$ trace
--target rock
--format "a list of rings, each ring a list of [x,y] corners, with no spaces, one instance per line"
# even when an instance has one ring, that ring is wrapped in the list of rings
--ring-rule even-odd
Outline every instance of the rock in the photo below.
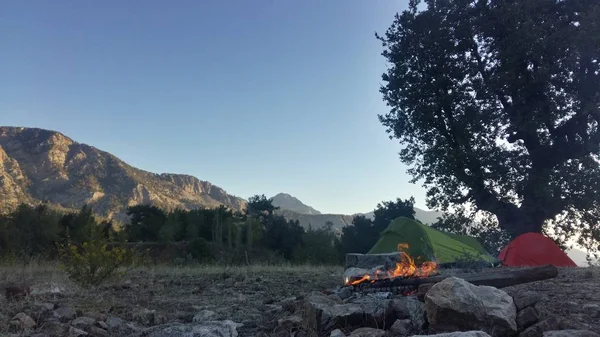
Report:
[[[456,332],[446,333],[431,335],[415,335],[411,337],[490,337],[490,335],[485,332],[481,331],[465,331],[463,332]]]
[[[378,266],[385,265],[395,265],[396,262],[400,261],[400,255],[397,251],[393,253],[381,254],[360,254],[356,253],[346,254],[345,263],[345,268],[347,269],[355,267],[356,268],[370,269]]]
[[[396,336],[400,337],[401,336],[408,336],[409,332],[410,332],[412,323],[410,319],[397,319],[394,323],[390,329],[390,333],[391,332]]]
[[[237,330],[238,324],[228,320],[223,321],[215,321],[192,324],[185,324],[175,323],[152,327],[144,333],[144,336],[151,337],[237,337],[238,335]]]
[[[71,337],[78,337],[87,336],[88,334],[88,333],[84,331],[74,327],[70,327],[68,331],[68,336]]]
[[[69,307],[59,307],[53,312],[53,316],[57,318],[62,322],[66,322],[71,320],[75,318],[76,316],[76,312],[73,308]]]
[[[364,327],[366,328],[360,328],[355,330],[351,333],[350,337],[382,337],[386,334],[384,330],[379,330],[379,329]]]
[[[330,337],[346,337],[344,333],[339,329],[336,329],[331,332]]]
[[[516,320],[518,329],[520,332],[539,321],[539,316],[538,312],[535,307],[529,306],[518,312]]]
[[[600,334],[591,331],[581,330],[561,330],[557,331],[548,331],[543,333],[543,337],[600,337]]]
[[[486,332],[495,337],[515,335],[517,331],[516,310],[512,297],[503,291],[489,286],[475,286],[462,279],[455,277],[450,277],[431,287],[425,296],[425,304],[428,320],[432,329],[437,332],[452,331],[465,331],[478,329]]]
[[[412,296],[403,296],[393,300],[393,308],[395,312],[397,319],[410,319],[413,327],[418,330],[421,330],[425,324],[426,318],[425,305],[416,298]]]
[[[562,320],[555,317],[550,317],[531,326],[519,334],[519,337],[542,337],[544,332],[563,329],[565,325]]]
[[[370,274],[370,269],[358,268],[353,267],[345,270],[342,276],[343,278],[344,284],[348,280],[354,280],[362,278],[365,274]]]
[[[526,292],[513,296],[513,300],[516,307],[517,311],[520,311],[527,307],[532,306],[539,302],[541,298],[541,294],[534,292]]]
[[[197,322],[203,322],[215,320],[216,316],[216,312],[209,310],[202,310],[192,317],[192,322],[196,323]]]
[[[105,322],[108,326],[110,330],[118,330],[123,326],[124,322],[122,319],[114,316],[108,316]]]
[[[9,301],[18,301],[23,299],[28,296],[31,292],[31,287],[27,286],[8,286],[6,287],[5,288],[5,296],[8,302]]]
[[[352,327],[382,327],[391,326],[395,318],[395,314],[391,300],[379,300],[367,297],[362,298],[350,303],[344,304],[340,301],[317,292],[312,292],[305,300],[303,315],[303,320],[305,327],[316,330],[320,333],[324,332],[328,332],[336,328],[348,329]]]
[[[155,311],[157,310],[151,310],[144,308],[134,314],[134,320],[139,323],[148,326],[154,325],[158,325],[166,323],[166,318]]]
[[[235,279],[231,278],[228,278],[223,281],[223,286],[229,288],[234,286],[236,282]]]
[[[352,289],[352,287],[341,287],[335,291],[336,295],[342,300],[345,300],[351,297],[354,293]]]
[[[582,308],[584,313],[588,316],[593,318],[597,318],[600,317],[600,305],[596,304],[584,304]]]
[[[41,330],[46,333],[47,333],[52,336],[66,336],[68,333],[69,328],[70,327],[65,324],[61,323],[56,319],[48,319],[50,320],[45,320],[41,325]]]
[[[99,327],[105,330],[109,330],[110,328],[108,324],[106,322],[102,321],[97,321],[96,323],[98,327]]]
[[[104,321],[107,319],[107,315],[103,313],[91,312],[86,312],[82,315],[86,317],[92,318],[98,321]]]
[[[51,335],[47,333],[37,333],[33,335],[30,336],[33,337],[51,337]]]
[[[93,326],[96,322],[96,320],[92,318],[88,317],[77,317],[79,318],[75,318],[71,323],[71,325],[76,327],[81,328],[89,326]]]
[[[294,315],[292,316],[286,317],[278,320],[278,326],[281,328],[290,328],[298,326],[300,326],[302,322],[302,318],[298,315]]]
[[[10,325],[16,326],[21,329],[23,330],[27,330],[32,329],[36,326],[36,322],[29,316],[26,314],[22,312],[20,312],[14,316],[10,323]]]
[[[92,335],[92,336],[97,337],[109,336],[110,335],[107,330],[94,326],[90,326],[87,331]]]
[[[54,303],[42,302],[40,303],[36,303],[35,306],[44,311],[49,311],[54,309],[55,308],[55,304]]]

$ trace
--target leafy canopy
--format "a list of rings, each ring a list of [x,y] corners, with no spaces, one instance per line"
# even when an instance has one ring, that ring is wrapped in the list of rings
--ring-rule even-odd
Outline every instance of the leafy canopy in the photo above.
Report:
[[[401,143],[400,159],[408,165],[414,182],[421,180],[428,189],[428,205],[445,210],[454,205],[470,203],[480,210],[494,214],[500,226],[513,236],[530,231],[540,232],[549,220],[558,219],[556,230],[569,236],[581,231],[580,243],[589,246],[600,236],[600,164],[600,2],[589,0],[493,0],[427,0],[423,7],[418,0],[412,0],[408,10],[395,16],[395,20],[383,36],[377,36],[384,46],[383,55],[389,64],[380,90],[391,111],[378,117],[390,136]]]

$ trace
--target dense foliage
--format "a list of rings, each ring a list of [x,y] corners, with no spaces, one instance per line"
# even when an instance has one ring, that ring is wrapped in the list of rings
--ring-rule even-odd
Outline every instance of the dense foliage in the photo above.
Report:
[[[176,263],[201,262],[241,263],[256,262],[261,258],[253,259],[254,254],[270,260],[272,255],[278,256],[281,262],[285,260],[297,263],[334,264],[342,262],[345,252],[367,252],[378,240],[380,232],[387,227],[390,221],[400,216],[414,218],[413,199],[380,202],[374,212],[373,220],[360,216],[355,217],[352,225],[337,230],[330,222],[302,228],[297,220],[288,220],[277,214],[271,200],[262,195],[249,198],[247,211],[243,213],[234,212],[224,207],[166,211],[151,205],[137,205],[128,208],[129,222],[116,227],[110,222],[98,222],[89,207],[83,206],[79,212],[63,214],[44,205],[34,206],[22,205],[9,215],[0,218],[0,252],[3,256],[24,257],[32,256],[50,258],[61,257],[78,263],[69,265],[69,270],[79,282],[90,284],[109,276],[120,266],[129,262],[132,252],[120,248],[134,248],[152,251],[150,255],[157,260]],[[111,258],[120,263],[110,263]],[[240,259],[229,258],[233,254]]]
[[[383,55],[388,63],[388,70],[383,74],[381,92],[391,111],[378,117],[392,138],[398,139],[402,147],[399,158],[410,167],[409,173],[428,188],[428,204],[433,208],[446,210],[453,206],[470,203],[478,210],[494,214],[500,227],[512,236],[531,231],[540,233],[552,220],[553,230],[563,241],[578,233],[580,244],[596,250],[600,232],[600,74],[600,2],[589,0],[426,0],[422,7],[419,0],[411,0],[409,9],[396,16],[393,23],[383,36],[378,36],[384,47]]]

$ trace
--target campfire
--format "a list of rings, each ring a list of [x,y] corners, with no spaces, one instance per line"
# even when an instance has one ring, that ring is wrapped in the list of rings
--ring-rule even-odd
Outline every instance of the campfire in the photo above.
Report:
[[[400,259],[393,267],[384,270],[378,269],[371,273],[366,274],[360,278],[356,279],[352,279],[346,278],[344,281],[346,286],[361,286],[362,289],[365,285],[375,287],[384,287],[393,286],[393,281],[397,279],[418,278],[424,278],[438,274],[438,267],[437,263],[430,261],[423,262],[418,264],[415,261],[407,252],[409,245],[405,243],[400,243],[398,246],[398,251],[400,254]],[[421,260],[421,257],[417,257],[417,261]]]

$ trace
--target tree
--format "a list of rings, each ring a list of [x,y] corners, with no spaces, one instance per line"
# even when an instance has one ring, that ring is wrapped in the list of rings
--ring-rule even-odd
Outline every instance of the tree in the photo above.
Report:
[[[347,253],[367,253],[377,241],[378,234],[373,225],[372,221],[363,215],[358,215],[353,218],[352,226],[346,226],[342,228],[341,245],[344,254]]]
[[[510,237],[506,231],[498,227],[491,214],[481,214],[480,218],[476,219],[475,214],[467,215],[466,210],[461,210],[451,213],[446,213],[442,218],[438,218],[438,221],[432,225],[433,228],[454,234],[471,236],[477,238],[491,255],[497,256],[501,250],[509,243]]]
[[[406,217],[414,220],[415,211],[413,207],[415,201],[412,196],[410,199],[402,200],[398,198],[394,201],[386,201],[379,203],[374,211],[374,217],[373,224],[378,234],[386,228],[390,223],[390,222],[399,217]]]
[[[410,0],[409,9],[398,15],[384,36],[377,36],[384,46],[383,56],[389,64],[380,90],[391,111],[378,117],[392,139],[398,139],[401,145],[400,158],[408,166],[414,182],[422,180],[428,191],[428,206],[445,210],[454,205],[471,203],[479,210],[495,214],[500,227],[513,236],[527,232],[541,232],[547,221],[561,217],[554,225],[570,235],[581,231],[580,242],[588,247],[599,237],[600,209],[600,109],[600,2],[580,0],[496,0],[426,0],[426,9],[418,10],[420,0]]]
[[[143,205],[137,205],[128,208],[126,214],[131,217],[129,223],[125,225],[125,230],[127,234],[128,238],[131,242],[146,241],[157,241],[159,236],[159,232],[165,223],[167,214],[157,206]]]

